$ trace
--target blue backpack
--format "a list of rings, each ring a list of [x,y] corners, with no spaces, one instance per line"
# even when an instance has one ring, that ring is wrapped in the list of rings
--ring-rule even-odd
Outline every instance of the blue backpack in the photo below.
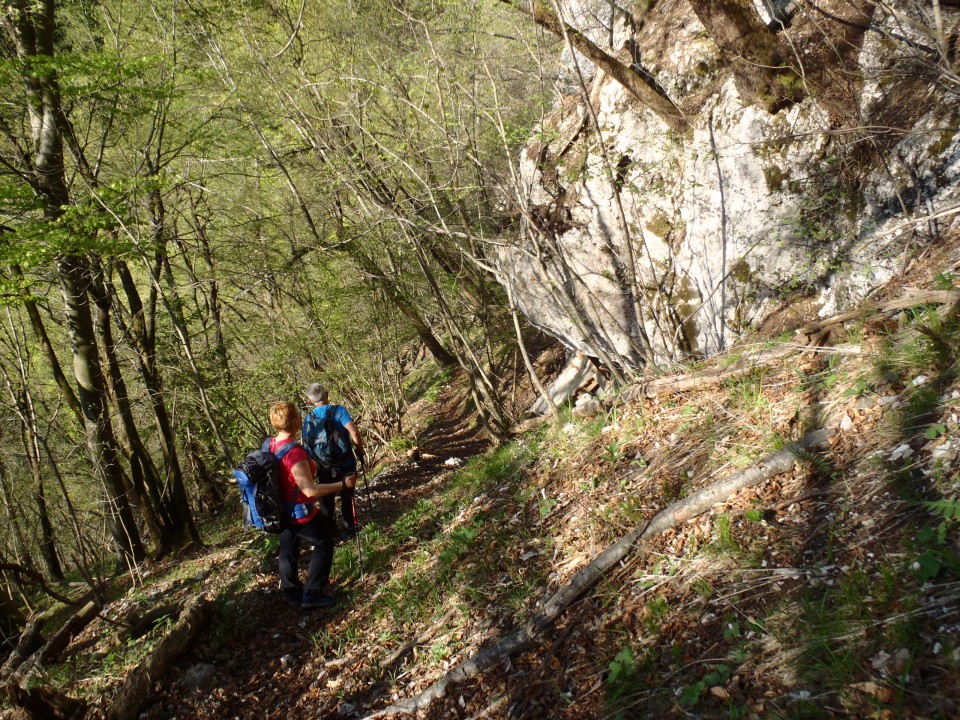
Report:
[[[233,471],[241,496],[244,507],[244,527],[256,527],[267,533],[276,534],[282,532],[286,526],[288,513],[286,509],[279,482],[279,465],[282,458],[297,444],[291,440],[278,447],[276,453],[269,451],[270,439],[267,437],[259,451],[248,454],[242,464]]]
[[[322,416],[317,415],[318,408],[314,408],[305,414],[302,431],[303,443],[309,455],[322,467],[328,469],[344,469],[352,463],[353,459],[349,435],[345,428],[334,419],[337,405],[329,405]]]

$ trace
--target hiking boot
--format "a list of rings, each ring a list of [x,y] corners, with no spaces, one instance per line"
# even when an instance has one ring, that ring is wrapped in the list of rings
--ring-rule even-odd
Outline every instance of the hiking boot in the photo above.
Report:
[[[333,597],[325,595],[313,595],[309,593],[304,593],[302,599],[300,606],[301,609],[305,610],[330,607],[335,604],[336,601]]]
[[[303,598],[303,592],[302,588],[285,588],[284,592],[287,602],[295,607],[301,605]]]

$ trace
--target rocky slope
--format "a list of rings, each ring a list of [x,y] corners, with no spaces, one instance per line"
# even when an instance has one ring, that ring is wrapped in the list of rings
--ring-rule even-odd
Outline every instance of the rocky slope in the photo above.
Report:
[[[563,86],[567,93],[522,154],[519,239],[500,252],[501,281],[510,285],[521,309],[532,322],[587,355],[630,365],[717,353],[757,326],[779,300],[796,291],[813,298],[824,316],[855,304],[903,268],[911,252],[960,222],[960,109],[955,44],[960,11],[941,3],[939,24],[928,3],[899,2],[883,6],[838,0],[792,3],[789,28],[777,27],[805,88],[805,99],[773,113],[742,98],[730,65],[685,0],[656,1],[643,16],[612,12],[610,3],[584,0],[566,5],[566,19],[634,68],[648,73],[683,111],[690,129],[678,134],[619,83],[578,55]]]

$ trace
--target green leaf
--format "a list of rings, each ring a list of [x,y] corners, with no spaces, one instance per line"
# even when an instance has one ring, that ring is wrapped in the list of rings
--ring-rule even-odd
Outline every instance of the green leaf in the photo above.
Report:
[[[709,673],[704,677],[703,682],[709,687],[714,687],[726,683],[729,678],[729,668],[725,665],[720,665],[716,666],[715,670]]]
[[[946,432],[946,427],[943,423],[938,423],[930,426],[924,433],[924,437],[931,440],[939,437]]]
[[[623,647],[609,666],[608,684],[614,684],[633,674],[635,670],[635,657],[631,647]]]
[[[699,700],[701,695],[706,688],[705,682],[701,680],[684,688],[679,697],[678,701],[680,705],[694,706]]]
[[[925,582],[934,578],[939,574],[942,566],[938,555],[932,552],[926,552],[919,556],[917,562],[919,566],[918,574],[921,582]]]

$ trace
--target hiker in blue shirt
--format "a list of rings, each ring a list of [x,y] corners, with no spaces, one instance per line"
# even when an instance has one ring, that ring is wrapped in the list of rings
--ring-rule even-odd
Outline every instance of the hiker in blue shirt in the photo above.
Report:
[[[341,513],[347,534],[354,534],[359,530],[354,500],[355,494],[354,486],[357,476],[357,460],[363,463],[365,455],[363,443],[359,430],[348,410],[344,406],[328,404],[328,389],[319,383],[314,383],[307,387],[305,394],[314,407],[306,413],[303,428],[303,443],[311,455],[317,462],[317,482],[324,483],[345,481],[341,494]],[[335,521],[335,495],[322,497],[321,503],[328,517]]]

